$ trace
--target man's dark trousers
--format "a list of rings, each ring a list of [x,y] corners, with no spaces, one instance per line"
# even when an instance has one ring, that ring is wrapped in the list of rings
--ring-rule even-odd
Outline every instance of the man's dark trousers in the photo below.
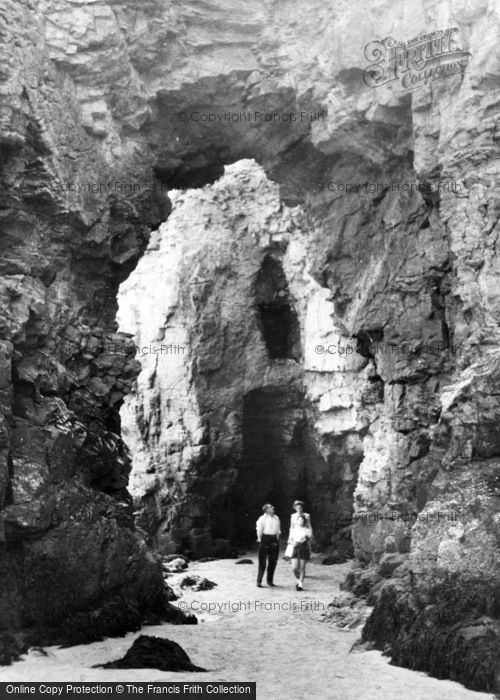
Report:
[[[258,552],[258,560],[259,564],[258,571],[257,583],[261,584],[263,576],[267,566],[267,584],[273,584],[273,578],[277,563],[279,554],[279,541],[277,536],[263,534],[261,540]]]

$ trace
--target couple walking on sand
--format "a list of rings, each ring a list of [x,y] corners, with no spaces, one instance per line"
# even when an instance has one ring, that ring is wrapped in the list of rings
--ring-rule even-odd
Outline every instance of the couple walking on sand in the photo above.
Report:
[[[279,538],[281,534],[281,526],[279,517],[275,514],[274,506],[270,504],[265,504],[262,509],[264,514],[258,518],[256,525],[257,533],[257,540],[259,544],[258,557],[258,567],[257,586],[262,588],[262,580],[267,566],[267,585],[275,587],[273,580],[279,554]],[[292,568],[296,581],[296,590],[302,590],[305,576],[306,563],[310,558],[310,545],[312,538],[312,532],[310,516],[304,511],[305,503],[297,499],[293,505],[295,511],[290,517],[290,528],[285,559],[291,558]]]

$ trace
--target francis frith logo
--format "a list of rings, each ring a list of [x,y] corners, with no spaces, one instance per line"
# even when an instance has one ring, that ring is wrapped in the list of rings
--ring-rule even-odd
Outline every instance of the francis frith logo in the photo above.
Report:
[[[454,74],[463,74],[468,63],[470,52],[458,47],[456,43],[456,35],[458,28],[455,27],[420,35],[406,42],[401,42],[391,37],[371,42],[365,46],[364,54],[370,65],[364,70],[363,79],[367,86],[372,88],[388,85],[402,92],[415,90],[433,81]]]

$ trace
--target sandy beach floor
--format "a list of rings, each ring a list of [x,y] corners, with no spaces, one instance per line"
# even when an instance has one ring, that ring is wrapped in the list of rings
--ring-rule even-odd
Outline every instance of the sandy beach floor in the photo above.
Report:
[[[392,666],[379,651],[349,651],[360,635],[360,630],[344,631],[321,617],[351,565],[322,566],[319,554],[309,563],[304,592],[297,592],[289,564],[280,560],[275,577],[276,588],[256,588],[257,559],[254,553],[248,555],[254,564],[235,565],[235,559],[191,564],[185,573],[201,575],[217,583],[216,589],[199,592],[185,591],[175,605],[198,615],[199,624],[195,626],[147,626],[137,633],[96,643],[63,649],[55,647],[46,648],[47,657],[34,650],[10,667],[0,667],[0,681],[113,681],[117,682],[162,681],[193,682],[202,681],[256,681],[258,698],[292,699],[379,700],[425,700],[438,697],[442,700],[487,700],[494,695],[471,691],[454,682],[437,680],[424,674]],[[151,669],[138,670],[94,669],[92,665],[120,658],[139,634],[155,635],[171,639],[180,644],[194,663],[208,669],[207,673],[167,673]],[[176,576],[167,580],[174,585],[180,578]]]

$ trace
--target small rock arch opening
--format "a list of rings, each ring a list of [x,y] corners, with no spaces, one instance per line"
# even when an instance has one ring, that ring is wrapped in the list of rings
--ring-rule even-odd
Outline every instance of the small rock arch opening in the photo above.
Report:
[[[300,329],[297,317],[291,303],[288,285],[281,262],[267,254],[257,277],[255,287],[255,298],[259,316],[259,324],[266,346],[267,351],[270,359],[286,358],[300,361]]]
[[[292,509],[292,503],[297,498],[308,499],[307,471],[311,456],[303,410],[304,398],[300,391],[273,386],[254,390],[244,396],[243,417],[243,455],[238,467],[238,475],[233,488],[213,510],[213,534],[217,537],[229,537],[234,543],[246,546],[255,542],[256,535],[255,526],[256,519],[262,514],[262,505],[267,502],[272,503],[282,522],[283,533],[288,532],[288,519]]]

